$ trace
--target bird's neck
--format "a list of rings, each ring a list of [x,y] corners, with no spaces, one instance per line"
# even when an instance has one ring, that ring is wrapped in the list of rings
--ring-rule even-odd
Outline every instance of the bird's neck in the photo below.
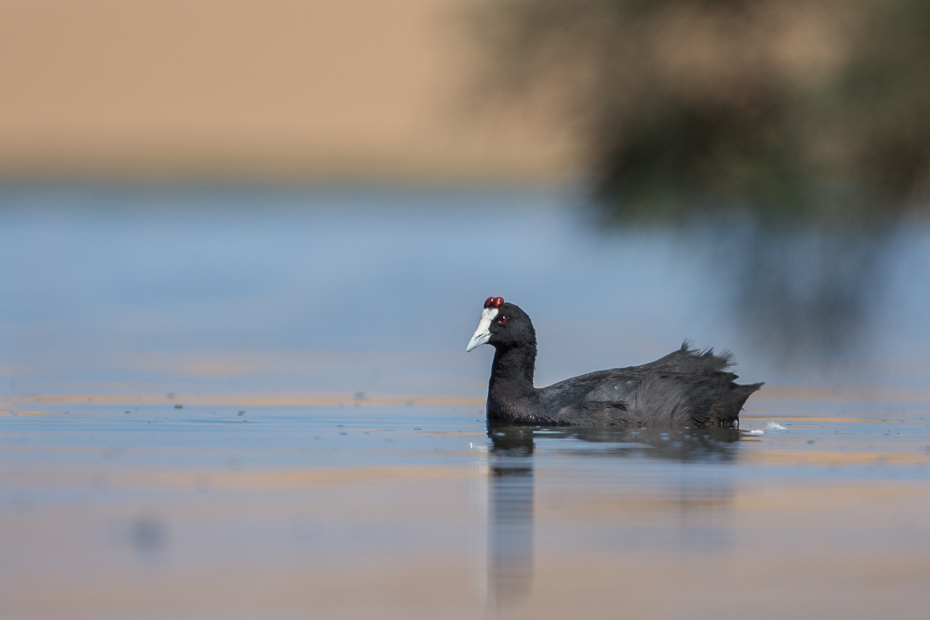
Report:
[[[520,346],[497,349],[493,361],[489,386],[488,400],[489,404],[489,414],[491,406],[505,409],[534,394],[534,373],[537,350],[535,342]]]

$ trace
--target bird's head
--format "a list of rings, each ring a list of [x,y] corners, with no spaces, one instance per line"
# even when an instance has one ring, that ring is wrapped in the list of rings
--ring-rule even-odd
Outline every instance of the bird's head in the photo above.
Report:
[[[497,348],[508,348],[524,344],[535,344],[535,331],[528,315],[516,305],[504,301],[502,297],[489,297],[485,302],[477,329],[466,348],[466,352],[470,351],[483,344],[490,344]]]

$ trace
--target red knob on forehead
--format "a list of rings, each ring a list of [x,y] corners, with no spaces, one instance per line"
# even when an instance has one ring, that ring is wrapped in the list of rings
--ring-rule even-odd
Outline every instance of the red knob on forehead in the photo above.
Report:
[[[497,297],[493,299],[493,304],[495,308],[500,308],[503,303],[504,303],[504,299],[501,297]]]
[[[494,298],[492,297],[487,298],[487,299],[484,304],[484,308],[488,308],[492,306],[494,302]]]

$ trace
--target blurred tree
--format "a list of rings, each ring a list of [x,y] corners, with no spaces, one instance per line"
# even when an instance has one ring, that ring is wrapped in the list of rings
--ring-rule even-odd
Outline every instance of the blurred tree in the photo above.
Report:
[[[857,221],[895,212],[928,183],[930,172],[930,4],[922,0],[496,0],[482,13],[478,29],[494,60],[496,88],[519,98],[555,95],[561,118],[573,123],[585,144],[594,194],[611,216],[640,219],[678,219],[698,211],[728,207],[748,208],[761,216]]]
[[[821,354],[830,359],[852,353],[882,288],[884,258],[894,246],[894,227],[903,211],[930,195],[930,3],[925,0],[492,0],[479,15],[476,30],[493,60],[489,88],[518,103],[555,102],[549,118],[571,125],[584,147],[591,190],[601,213],[614,221],[712,222],[713,233],[693,239],[729,254],[712,259],[714,278],[733,281],[733,309],[746,337],[787,360]],[[751,217],[706,217],[712,213],[748,213]]]
[[[861,182],[862,188],[868,192],[865,198],[892,208],[899,206],[916,197],[926,197],[930,178],[930,3],[920,0],[877,0],[869,7],[868,18],[856,34],[856,45],[845,66],[839,86],[833,95],[842,114],[838,118],[836,135],[848,137],[849,159],[842,162],[846,175]]]

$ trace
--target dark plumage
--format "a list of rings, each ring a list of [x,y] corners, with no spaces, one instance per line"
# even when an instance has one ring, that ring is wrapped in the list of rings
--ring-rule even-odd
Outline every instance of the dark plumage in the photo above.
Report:
[[[738,423],[738,417],[744,403],[763,384],[741,385],[735,383],[736,375],[725,370],[732,365],[730,353],[715,355],[712,350],[696,351],[686,341],[680,349],[656,361],[639,366],[599,371],[571,378],[543,388],[534,387],[534,374],[537,351],[536,334],[529,316],[516,305],[500,301],[495,305],[493,297],[486,304],[479,327],[467,350],[487,342],[496,348],[491,372],[487,403],[487,420],[539,425],[680,427],[691,426],[731,427]]]

